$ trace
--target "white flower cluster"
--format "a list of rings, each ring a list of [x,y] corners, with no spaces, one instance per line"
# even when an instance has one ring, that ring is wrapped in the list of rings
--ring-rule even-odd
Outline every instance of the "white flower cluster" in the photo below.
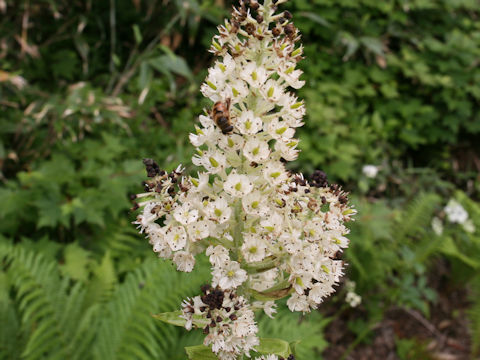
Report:
[[[186,327],[189,331],[194,324],[194,316],[197,315],[204,319],[208,319],[208,324],[204,327],[203,332],[207,335],[204,340],[204,344],[211,347],[213,352],[221,359],[230,360],[235,360],[240,355],[247,353],[260,343],[256,335],[258,330],[254,320],[254,313],[249,307],[245,298],[237,295],[233,292],[229,290],[224,291],[218,288],[213,288],[209,286],[204,286],[202,296],[197,296],[184,302],[181,317],[187,321]]]
[[[475,226],[470,218],[468,213],[459,202],[454,199],[450,199],[446,206],[445,205],[444,211],[450,223],[457,223],[461,225],[466,232],[473,233],[475,232]]]
[[[220,58],[210,70],[200,91],[213,102],[212,109],[202,115],[195,134],[190,134],[190,141],[197,148],[192,163],[205,169],[195,177],[181,177],[181,167],[169,174],[159,169],[157,164],[149,159],[144,160],[150,180],[145,183],[146,193],[137,195],[142,212],[135,223],[146,233],[154,250],[160,257],[173,260],[178,270],[190,272],[194,266],[196,253],[205,252],[212,265],[212,285],[223,291],[234,290],[248,300],[255,300],[255,307],[262,307],[270,317],[275,312],[274,301],[287,296],[289,310],[307,312],[315,308],[331,293],[342,275],[343,262],[337,256],[348,244],[348,230],[344,225],[356,211],[348,206],[347,194],[335,185],[328,185],[324,172],[316,171],[309,182],[300,174],[292,174],[283,164],[298,157],[298,140],[294,137],[295,129],[303,124],[305,106],[289,89],[297,89],[303,86],[296,64],[302,57],[302,46],[297,46],[298,31],[290,21],[292,16],[289,12],[275,13],[277,6],[287,0],[266,0],[261,4],[255,0],[241,0],[239,8],[234,8],[231,20],[219,27],[219,35],[214,37],[211,51]],[[211,341],[213,351],[233,353],[226,343]],[[248,340],[244,352],[250,348]]]
[[[362,172],[366,177],[371,178],[375,178],[377,175],[379,171],[379,167],[370,164],[368,165],[364,165],[362,168]]]
[[[356,307],[361,303],[362,299],[360,295],[359,295],[355,292],[356,284],[354,281],[350,281],[348,279],[345,283],[345,287],[347,291],[347,293],[345,297],[345,301],[352,307]]]

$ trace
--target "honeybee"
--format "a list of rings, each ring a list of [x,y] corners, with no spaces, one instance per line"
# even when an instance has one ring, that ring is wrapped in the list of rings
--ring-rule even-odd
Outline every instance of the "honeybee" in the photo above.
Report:
[[[233,127],[230,121],[230,112],[229,112],[231,100],[230,98],[227,98],[225,102],[219,101],[214,104],[211,114],[213,119],[216,124],[221,130],[223,134],[229,134],[233,131]]]

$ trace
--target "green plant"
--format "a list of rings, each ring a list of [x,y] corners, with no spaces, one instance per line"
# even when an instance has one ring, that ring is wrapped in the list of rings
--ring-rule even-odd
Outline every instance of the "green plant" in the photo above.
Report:
[[[0,338],[0,359],[16,359],[21,357],[27,359],[55,358],[84,359],[117,359],[182,358],[183,347],[197,340],[199,333],[186,336],[154,319],[150,314],[172,309],[185,294],[190,294],[205,280],[207,268],[201,266],[186,282],[185,276],[169,270],[170,265],[151,259],[138,262],[136,268],[120,275],[108,253],[98,260],[90,253],[74,245],[64,249],[64,266],[56,258],[32,251],[26,244],[11,245],[3,238],[0,247],[1,281],[0,316],[2,323]]]

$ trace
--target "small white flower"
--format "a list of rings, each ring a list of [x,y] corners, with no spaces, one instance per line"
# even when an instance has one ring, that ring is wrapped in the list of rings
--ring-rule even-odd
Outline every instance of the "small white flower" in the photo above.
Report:
[[[194,209],[191,208],[191,204],[187,203],[185,203],[181,206],[176,208],[174,212],[174,218],[183,225],[187,225],[192,223],[196,221],[198,218],[198,210]]]
[[[234,151],[242,149],[244,145],[245,141],[243,137],[243,136],[235,134],[227,135],[221,134],[219,137],[217,142],[220,148],[225,151]]]
[[[466,222],[468,218],[468,214],[466,210],[462,207],[462,205],[452,198],[448,203],[444,210],[447,215],[448,219],[451,223],[455,223],[462,224]]]
[[[232,79],[232,81],[231,82],[227,84],[225,91],[225,97],[233,99],[236,103],[247,97],[249,93],[249,90],[247,85],[243,80],[239,79]]]
[[[198,173],[198,178],[190,178],[190,180],[193,185],[191,191],[200,193],[205,192],[208,187],[209,183],[209,177],[207,173]]]
[[[263,169],[263,175],[265,179],[268,182],[272,185],[278,185],[288,179],[288,176],[282,163],[278,161],[279,162],[270,162],[266,164],[266,165]]]
[[[241,175],[232,172],[232,173],[228,175],[227,179],[224,184],[224,190],[230,195],[234,197],[242,197],[246,195],[251,192],[253,188],[253,184],[247,175]]]
[[[269,214],[267,218],[263,219],[260,223],[262,227],[266,229],[269,232],[280,233],[280,232],[283,227],[284,220],[282,215],[281,215],[276,212],[274,212]]]
[[[298,156],[299,150],[296,148],[298,144],[298,141],[294,140],[282,141],[284,140],[277,140],[275,144],[275,150],[280,153],[281,157],[288,161],[294,161]]]
[[[256,190],[243,197],[242,200],[243,209],[247,214],[259,216],[263,216],[267,214],[269,210],[265,203],[265,198],[260,191]]]
[[[267,127],[265,130],[269,133],[272,138],[277,139],[291,139],[294,135],[296,130],[290,127],[291,125],[285,121],[281,121],[277,118],[276,118],[269,122]]]
[[[324,300],[322,299],[326,297],[335,291],[332,285],[327,283],[318,282],[318,283],[313,284],[309,293],[308,298],[312,301],[317,304],[319,304]]]
[[[251,87],[256,88],[260,88],[266,81],[268,77],[268,74],[264,67],[259,66],[254,62],[249,62],[240,73],[240,77],[246,81]]]
[[[277,312],[276,308],[277,304],[273,301],[268,301],[264,303],[263,309],[266,315],[273,319],[274,318],[274,314]]]
[[[247,135],[252,135],[257,133],[262,130],[263,124],[262,120],[258,117],[254,115],[253,111],[247,110],[249,111],[245,111],[236,119],[235,126],[242,134]]]
[[[249,161],[257,163],[262,163],[267,160],[270,154],[270,149],[267,142],[256,138],[251,138],[246,142],[243,150],[243,154]]]
[[[210,141],[210,143],[213,139],[214,133],[214,128],[215,127],[212,126],[203,128],[196,127],[196,134],[192,134],[194,133],[189,134],[189,139],[192,145],[196,147],[200,147],[201,146],[206,142]]]
[[[379,170],[377,166],[373,165],[364,165],[362,169],[363,174],[367,177],[370,178],[375,178],[377,175]]]
[[[359,295],[354,292],[348,292],[345,299],[348,304],[352,307],[356,307],[357,306],[361,303],[362,299],[360,295]]]
[[[247,272],[240,268],[240,264],[235,261],[231,261],[224,266],[220,268],[214,268],[213,273],[212,285],[217,286],[225,290],[228,289],[233,289],[237,287],[247,280]]]
[[[191,241],[197,241],[205,238],[209,236],[210,232],[209,228],[210,226],[209,222],[205,220],[200,220],[202,221],[197,221],[188,225],[187,228],[188,235]]]
[[[212,265],[216,267],[221,267],[227,264],[230,260],[229,254],[228,250],[224,247],[220,245],[218,245],[214,247],[213,246],[209,246],[206,251],[206,255],[209,256],[209,260]]]
[[[165,237],[171,249],[171,250],[176,251],[183,249],[185,247],[187,239],[187,235],[185,230],[183,226],[173,226],[166,231],[166,233]]]
[[[229,220],[231,216],[232,211],[227,202],[223,197],[219,197],[214,201],[209,203],[206,210],[211,220],[217,221],[222,224]]]
[[[266,255],[266,251],[267,247],[265,241],[257,234],[248,233],[244,235],[244,242],[241,248],[243,256],[247,262],[256,262],[260,261],[264,259]]]
[[[206,151],[199,155],[195,155],[192,159],[193,163],[198,166],[202,166],[211,174],[216,174],[220,172],[225,169],[226,163],[226,159],[225,155],[218,151]]]
[[[264,98],[265,99],[271,102],[278,102],[281,97],[282,97],[284,93],[283,89],[275,80],[271,79],[270,79],[261,87],[260,92]]]
[[[173,258],[173,262],[177,265],[177,270],[185,272],[191,272],[193,269],[195,264],[195,260],[193,256],[193,255],[188,252],[184,251],[179,251],[177,252],[176,252]]]
[[[286,81],[288,85],[295,89],[299,89],[304,86],[305,82],[306,81],[299,80],[299,77],[304,73],[300,70],[295,70],[295,64],[293,63],[289,63],[287,64],[283,64],[280,68],[278,72],[281,78],[282,78]]]
[[[288,308],[293,312],[294,311],[310,312],[310,308],[309,304],[305,295],[300,295],[297,293],[293,293],[288,300],[287,303]]]

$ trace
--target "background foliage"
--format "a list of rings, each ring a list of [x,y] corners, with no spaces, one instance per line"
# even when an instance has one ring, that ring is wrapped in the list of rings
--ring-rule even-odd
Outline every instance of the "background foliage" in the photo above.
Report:
[[[172,265],[156,259],[146,243],[133,229],[128,194],[141,191],[142,157],[153,157],[169,171],[181,162],[191,169],[187,134],[207,103],[200,95],[199,86],[212,59],[206,50],[216,27],[227,14],[231,2],[218,0],[119,0],[101,1],[31,0],[0,0],[0,325],[0,358],[5,359],[143,359],[184,358],[183,346],[201,342],[201,334],[184,332],[154,321],[150,314],[177,309],[182,298],[196,293],[209,274],[203,261],[192,276],[185,277],[173,271]],[[292,0],[288,7],[303,35],[306,58],[301,65],[308,83],[300,93],[309,108],[305,126],[300,132],[302,153],[294,168],[307,174],[320,167],[351,192],[360,215],[352,226],[352,243],[344,258],[349,264],[348,277],[357,283],[357,292],[363,297],[360,316],[346,325],[355,336],[348,351],[371,336],[374,326],[391,306],[412,309],[427,317],[440,295],[431,282],[432,273],[439,262],[449,267],[441,282],[468,292],[472,354],[478,354],[480,333],[479,270],[480,266],[479,144],[480,120],[480,14],[476,0],[339,0]],[[275,322],[260,320],[260,329],[265,335],[300,341],[298,359],[320,358],[320,353],[329,346],[324,337],[326,324],[348,311],[342,289],[333,301],[339,311],[318,313],[303,318],[281,308]],[[457,224],[449,224],[442,209],[450,198],[456,198],[468,212],[477,230],[470,234]],[[413,345],[400,338],[396,352],[400,358],[407,356]],[[377,165],[380,174],[370,179],[361,172],[365,163]],[[435,234],[430,226],[433,215],[441,218],[445,226],[442,234]]]

